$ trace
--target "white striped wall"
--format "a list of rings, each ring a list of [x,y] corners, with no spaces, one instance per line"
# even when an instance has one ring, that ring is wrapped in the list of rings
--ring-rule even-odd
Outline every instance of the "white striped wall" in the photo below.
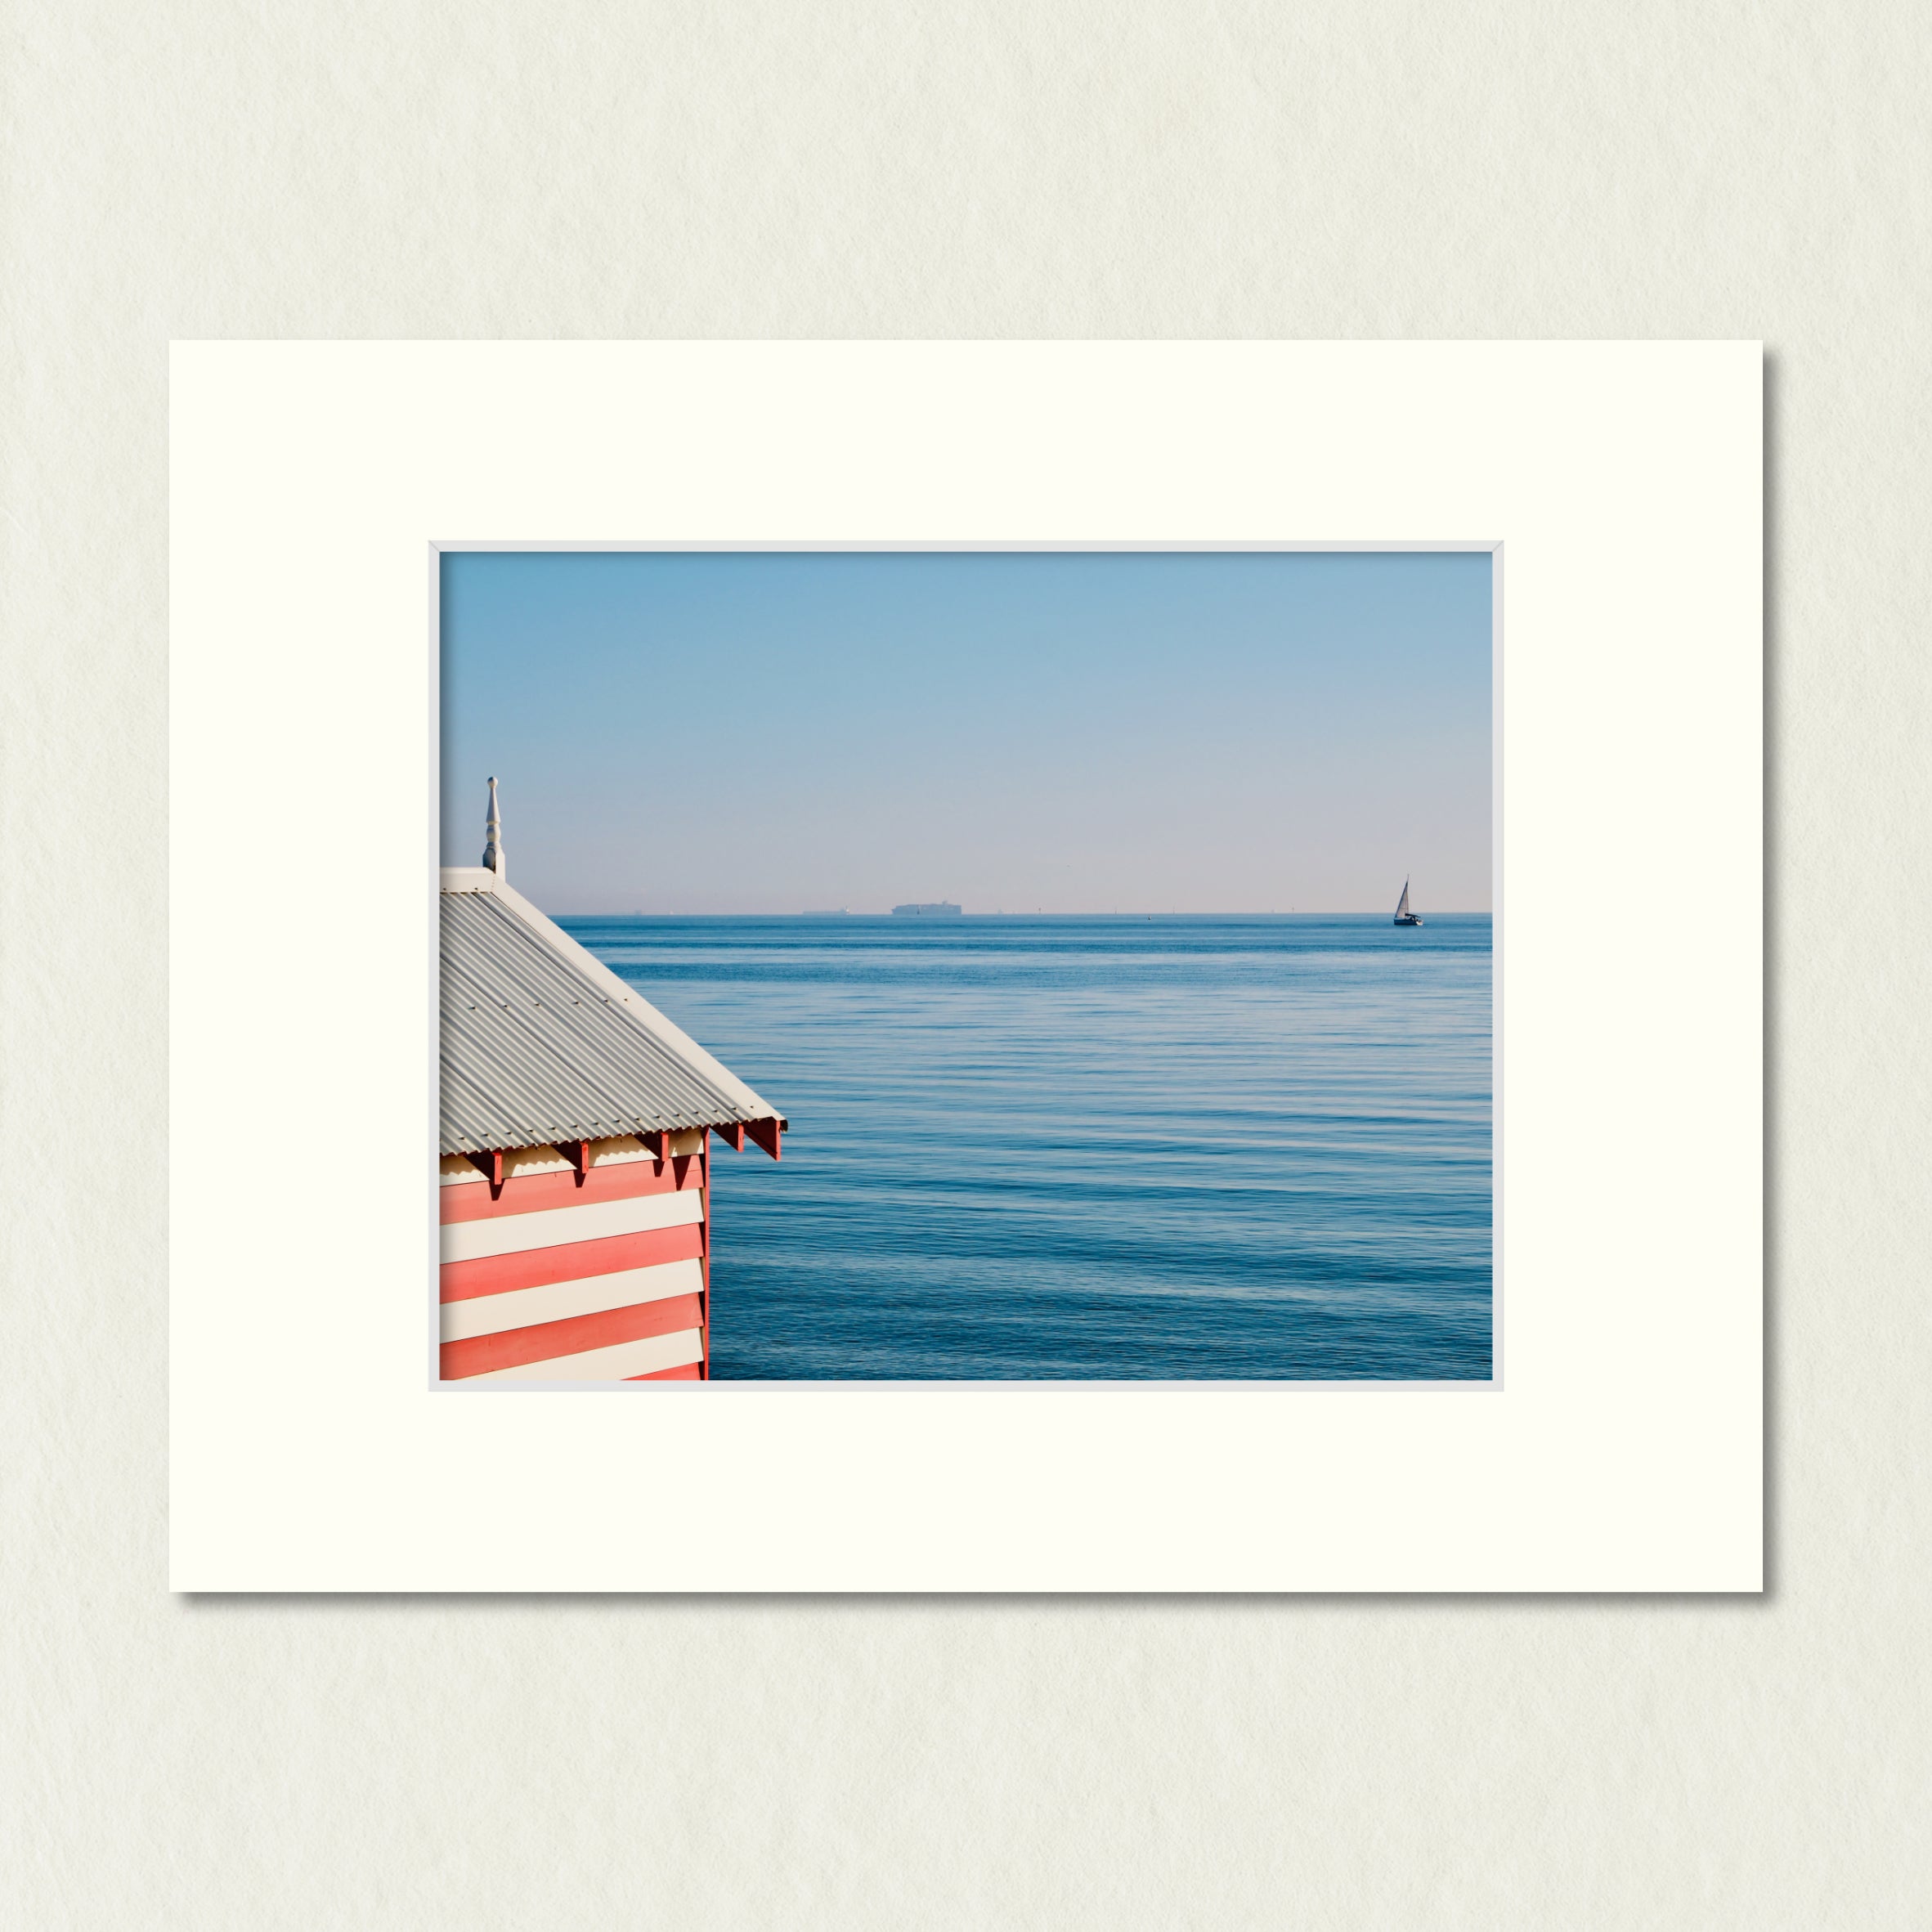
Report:
[[[704,1281],[700,1262],[684,1260],[641,1269],[592,1276],[442,1304],[440,1340],[446,1343],[703,1291]]]
[[[443,1225],[440,1230],[440,1260],[450,1263],[700,1222],[703,1218],[701,1194],[694,1189],[554,1210],[513,1214],[491,1219]]]

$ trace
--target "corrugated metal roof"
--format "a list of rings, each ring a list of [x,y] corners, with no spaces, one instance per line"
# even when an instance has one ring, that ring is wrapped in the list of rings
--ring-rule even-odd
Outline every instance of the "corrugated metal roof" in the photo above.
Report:
[[[449,1154],[781,1118],[769,1105],[541,913],[486,872],[466,869],[446,875],[441,897],[441,1151]]]

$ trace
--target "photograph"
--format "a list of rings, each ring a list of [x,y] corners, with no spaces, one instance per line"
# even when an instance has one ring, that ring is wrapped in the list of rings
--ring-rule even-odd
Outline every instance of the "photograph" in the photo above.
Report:
[[[435,1382],[446,1388],[608,1387],[661,1382],[1494,1383],[1498,1373],[1495,968],[1499,554],[1464,548],[794,549],[444,549],[436,561],[441,798]]]

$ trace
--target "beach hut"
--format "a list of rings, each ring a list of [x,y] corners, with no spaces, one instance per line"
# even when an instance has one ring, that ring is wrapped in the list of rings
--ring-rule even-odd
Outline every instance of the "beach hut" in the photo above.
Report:
[[[710,1139],[779,1157],[784,1118],[508,884],[493,778],[484,864],[441,872],[441,1000],[439,1374],[445,1382],[470,1383],[705,1379],[710,1373]]]

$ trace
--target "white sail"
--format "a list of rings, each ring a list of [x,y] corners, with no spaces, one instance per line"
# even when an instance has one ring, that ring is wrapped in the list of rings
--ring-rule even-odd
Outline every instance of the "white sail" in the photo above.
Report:
[[[1396,916],[1399,917],[1407,915],[1409,912],[1409,881],[1405,880],[1401,899],[1396,911]]]

